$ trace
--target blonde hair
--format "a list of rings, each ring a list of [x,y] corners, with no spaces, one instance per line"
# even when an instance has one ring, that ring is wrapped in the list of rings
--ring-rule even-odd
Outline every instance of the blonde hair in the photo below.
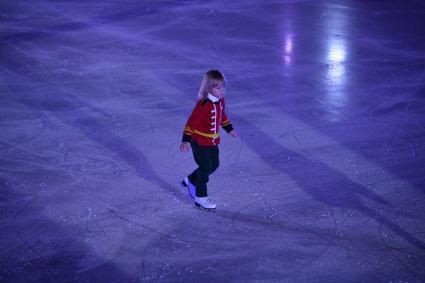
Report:
[[[206,98],[211,89],[221,84],[225,87],[226,79],[222,72],[218,70],[213,69],[206,72],[206,73],[203,78],[199,91],[198,96],[199,99],[202,99]]]

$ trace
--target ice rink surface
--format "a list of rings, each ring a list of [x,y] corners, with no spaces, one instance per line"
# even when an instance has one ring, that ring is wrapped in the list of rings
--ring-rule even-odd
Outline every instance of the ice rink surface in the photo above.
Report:
[[[59,1],[23,1],[1,0],[0,10],[0,282],[425,282],[425,3],[421,1],[253,1]],[[194,106],[202,76],[209,68],[220,68],[227,76],[226,98],[227,112],[240,137],[233,139],[223,131],[220,149],[220,169],[210,177],[209,195],[218,205],[215,213],[199,210],[179,185],[179,181],[196,167],[191,154],[179,152],[183,127]]]

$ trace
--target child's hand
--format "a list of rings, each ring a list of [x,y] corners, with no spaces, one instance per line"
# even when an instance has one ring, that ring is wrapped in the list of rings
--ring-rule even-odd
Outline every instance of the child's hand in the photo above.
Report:
[[[234,130],[232,130],[229,134],[233,137],[237,137],[238,135],[236,131]]]
[[[190,148],[190,143],[188,142],[184,142],[182,143],[181,143],[180,147],[180,151],[183,152],[188,152]]]

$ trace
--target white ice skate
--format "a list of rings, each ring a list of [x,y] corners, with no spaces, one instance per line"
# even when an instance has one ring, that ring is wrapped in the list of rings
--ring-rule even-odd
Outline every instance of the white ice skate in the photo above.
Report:
[[[198,206],[199,206],[205,209],[214,209],[216,208],[216,204],[214,203],[206,197],[195,197],[195,205]]]
[[[186,188],[188,192],[190,197],[193,199],[195,199],[195,193],[196,189],[195,185],[194,185],[189,181],[188,177],[185,177],[183,181],[182,180],[182,185]]]

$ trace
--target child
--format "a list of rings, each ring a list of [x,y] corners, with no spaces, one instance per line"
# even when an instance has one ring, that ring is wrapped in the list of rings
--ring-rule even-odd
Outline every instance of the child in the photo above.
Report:
[[[219,166],[219,153],[218,144],[220,143],[219,130],[220,126],[234,138],[237,134],[227,117],[225,110],[224,94],[226,81],[223,73],[217,70],[209,70],[204,77],[199,92],[199,99],[185,126],[180,150],[183,152],[188,152],[191,146],[194,159],[199,167],[183,180],[182,183],[189,191],[190,196],[194,199],[197,206],[208,209],[215,209],[216,205],[207,198],[207,184],[209,177]]]

